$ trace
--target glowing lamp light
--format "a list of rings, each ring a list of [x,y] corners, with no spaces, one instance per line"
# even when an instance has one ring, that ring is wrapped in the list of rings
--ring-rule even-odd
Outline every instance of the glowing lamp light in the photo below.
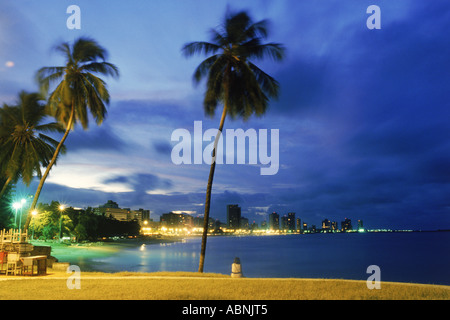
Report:
[[[17,210],[21,208],[22,206],[22,204],[18,202],[14,202],[16,203],[13,203],[13,208]]]

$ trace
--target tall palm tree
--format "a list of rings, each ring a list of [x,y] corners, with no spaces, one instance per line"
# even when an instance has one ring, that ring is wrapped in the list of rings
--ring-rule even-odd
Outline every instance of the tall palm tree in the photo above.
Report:
[[[84,129],[88,129],[88,110],[98,125],[102,123],[107,113],[106,106],[110,100],[110,96],[105,81],[94,74],[116,77],[120,76],[118,69],[115,65],[105,61],[108,52],[94,40],[81,37],[71,45],[65,41],[54,49],[65,57],[65,65],[56,67],[43,67],[37,73],[37,78],[43,94],[47,95],[50,87],[53,83],[60,82],[49,96],[47,106],[53,116],[65,126],[66,130],[56,149],[52,159],[40,181],[29,212],[24,229],[28,227],[31,220],[31,213],[34,209],[45,181],[69,133],[78,121]]]
[[[197,67],[194,73],[194,81],[197,85],[202,79],[206,77],[206,91],[204,99],[204,109],[208,115],[213,116],[219,103],[223,104],[223,108],[218,133],[216,137],[212,156],[213,160],[211,165],[206,194],[202,242],[200,259],[198,272],[203,272],[206,249],[207,236],[212,186],[215,169],[215,159],[217,144],[224,125],[225,118],[229,114],[232,118],[241,117],[246,120],[253,114],[259,116],[265,113],[270,98],[278,97],[279,86],[276,80],[264,72],[253,63],[251,59],[260,59],[270,57],[279,62],[284,56],[284,48],[278,43],[262,43],[268,36],[267,27],[268,21],[264,20],[254,23],[246,11],[235,13],[227,12],[223,25],[217,29],[211,30],[211,42],[194,42],[186,44],[182,50],[186,57],[196,54],[212,54]]]
[[[35,174],[40,178],[42,177],[41,166],[47,168],[59,142],[43,133],[52,132],[64,132],[63,127],[56,122],[46,123],[45,121],[48,116],[45,105],[42,102],[43,98],[37,93],[28,93],[23,91],[19,93],[18,105],[14,106],[10,106],[5,103],[0,110],[0,171],[6,180],[0,192],[0,198],[2,197],[8,186],[12,182],[16,182],[21,176],[24,183],[29,186]]]

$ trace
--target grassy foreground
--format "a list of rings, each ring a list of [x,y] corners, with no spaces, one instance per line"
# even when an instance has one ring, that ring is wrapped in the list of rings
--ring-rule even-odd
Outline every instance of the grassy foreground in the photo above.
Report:
[[[227,275],[215,274],[205,274],[182,272],[148,273],[133,273],[125,272],[112,274],[104,273],[89,273],[85,272],[81,273],[80,289],[68,289],[67,280],[70,275],[64,272],[54,272],[49,269],[49,274],[41,277],[0,276],[0,300],[15,299],[38,300],[75,300],[79,299],[94,300],[244,300],[353,300],[357,299],[406,300],[448,300],[450,296],[450,287],[446,286],[382,282],[379,290],[368,290],[365,281],[317,279],[277,279],[249,278],[233,279]]]

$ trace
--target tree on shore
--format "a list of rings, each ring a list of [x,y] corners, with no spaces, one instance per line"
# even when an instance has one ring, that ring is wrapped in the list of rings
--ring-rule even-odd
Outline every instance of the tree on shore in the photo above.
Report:
[[[260,116],[265,113],[270,98],[277,98],[279,90],[279,86],[276,80],[264,72],[253,63],[251,59],[257,60],[268,57],[280,62],[284,56],[284,48],[278,43],[261,43],[268,37],[268,21],[264,20],[254,23],[247,13],[244,11],[236,13],[227,12],[224,23],[220,28],[211,30],[211,42],[192,42],[185,45],[182,49],[183,54],[188,57],[197,54],[211,55],[198,66],[193,74],[194,81],[197,85],[202,79],[206,78],[206,91],[204,97],[204,109],[207,115],[213,116],[219,103],[223,105],[222,114],[218,133],[215,140],[209,177],[207,186],[201,251],[198,271],[203,272],[206,249],[207,236],[211,197],[211,193],[215,168],[215,158],[217,144],[224,126],[225,119],[228,114],[232,119],[240,117],[246,120],[253,114]]]
[[[5,188],[5,190],[2,197],[0,197],[0,230],[3,229],[8,229],[12,226],[12,222],[13,214],[11,208],[11,200],[13,192],[13,189],[14,185],[10,184]],[[6,180],[2,177],[0,177],[0,185],[4,185],[4,184]]]
[[[47,168],[59,142],[45,134],[52,132],[64,132],[62,126],[55,122],[45,123],[48,114],[45,106],[42,102],[43,98],[37,93],[28,93],[23,91],[19,93],[17,105],[11,106],[4,104],[0,111],[0,170],[1,176],[5,179],[1,187],[0,198],[2,198],[10,183],[15,183],[21,176],[24,183],[29,186],[34,176],[42,177],[41,166]],[[63,147],[62,152],[66,152]]]
[[[76,123],[80,123],[84,129],[88,129],[88,112],[92,115],[98,126],[102,123],[107,113],[106,106],[110,100],[110,96],[105,81],[94,74],[116,77],[120,76],[118,69],[115,65],[105,61],[107,57],[107,51],[94,40],[87,38],[79,38],[71,45],[65,41],[54,49],[66,58],[65,66],[49,67],[43,67],[37,73],[37,78],[43,95],[47,96],[50,87],[53,83],[58,83],[55,89],[48,98],[47,106],[50,113],[56,118],[59,123],[63,124],[66,130],[61,140],[57,146],[53,156],[41,179],[31,205],[24,228],[27,229],[31,220],[31,213],[35,208],[45,181],[60,152],[69,133]]]

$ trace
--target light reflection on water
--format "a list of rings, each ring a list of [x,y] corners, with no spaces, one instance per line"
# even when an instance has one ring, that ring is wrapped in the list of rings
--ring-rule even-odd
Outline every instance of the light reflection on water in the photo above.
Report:
[[[338,278],[366,280],[369,275],[366,272],[368,266],[374,264],[380,266],[383,281],[393,281],[445,284],[450,285],[450,232],[398,234],[390,233],[380,234],[329,234],[246,237],[209,237],[204,271],[226,274],[230,274],[232,262],[236,256],[240,258],[244,275],[248,277],[291,277],[314,278]],[[198,267],[201,238],[189,238],[181,242],[154,244],[136,244],[136,246],[125,246],[118,252],[107,257],[74,260],[69,262],[79,265],[82,270],[89,271],[117,272],[121,271],[140,272],[175,271],[185,271],[196,272]]]

